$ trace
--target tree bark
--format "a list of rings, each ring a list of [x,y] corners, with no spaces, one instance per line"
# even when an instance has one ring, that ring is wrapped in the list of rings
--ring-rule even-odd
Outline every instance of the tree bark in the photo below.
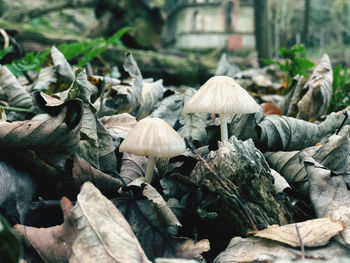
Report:
[[[268,7],[267,0],[254,0],[254,10],[255,30],[256,44],[256,48],[258,52],[258,56],[259,60],[262,59],[267,59],[271,58],[272,51],[271,46],[272,46],[271,35],[268,18]],[[260,66],[262,66],[265,64],[261,61],[259,61]]]

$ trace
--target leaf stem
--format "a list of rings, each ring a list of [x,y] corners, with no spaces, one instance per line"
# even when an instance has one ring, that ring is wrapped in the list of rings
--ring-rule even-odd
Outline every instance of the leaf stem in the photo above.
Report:
[[[27,108],[12,107],[10,106],[0,106],[1,108],[5,110],[18,112],[29,113],[35,113],[35,111],[33,109]]]

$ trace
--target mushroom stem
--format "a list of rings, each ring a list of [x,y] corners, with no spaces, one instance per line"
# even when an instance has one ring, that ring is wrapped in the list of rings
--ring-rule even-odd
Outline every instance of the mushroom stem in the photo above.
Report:
[[[147,164],[145,177],[145,181],[150,184],[152,180],[154,168],[155,166],[155,157],[153,156],[148,156],[148,160]]]
[[[221,141],[228,141],[228,133],[227,124],[226,120],[225,115],[226,114],[222,113],[220,115],[219,113],[220,123],[221,139]]]

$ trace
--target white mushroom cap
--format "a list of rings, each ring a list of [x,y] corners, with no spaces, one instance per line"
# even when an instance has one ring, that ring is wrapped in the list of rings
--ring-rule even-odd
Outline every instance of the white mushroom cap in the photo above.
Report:
[[[130,132],[120,146],[119,151],[131,153],[142,156],[152,156],[162,158],[169,158],[180,154],[184,152],[186,148],[183,138],[168,124],[163,120],[159,118],[145,118],[138,122]]]
[[[183,109],[183,113],[216,113],[220,114],[245,113],[253,113],[259,111],[260,107],[244,88],[242,88],[236,81],[229,77],[225,76],[214,76],[207,81],[185,104]]]

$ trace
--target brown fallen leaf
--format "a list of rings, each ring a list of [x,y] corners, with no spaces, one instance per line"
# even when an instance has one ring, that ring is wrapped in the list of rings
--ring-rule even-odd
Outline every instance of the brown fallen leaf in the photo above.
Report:
[[[75,156],[73,161],[72,176],[75,182],[79,187],[88,181],[92,182],[103,194],[111,198],[116,196],[119,188],[124,185],[120,179],[112,177],[112,176],[102,172],[94,167],[89,163],[83,159],[77,156]]]
[[[295,262],[295,260],[301,259],[302,254],[299,248],[292,248],[276,242],[269,240],[252,237],[246,238],[234,237],[230,242],[225,251],[222,252],[215,258],[214,263],[224,263],[247,262],[286,262],[290,263]],[[306,258],[308,258],[307,262],[326,262],[322,260],[327,260],[327,262],[347,262],[349,255],[347,249],[335,242],[330,242],[330,244],[324,247],[310,249],[306,248],[305,253]],[[310,260],[310,258],[314,258],[314,260]]]
[[[320,218],[297,223],[290,224],[281,226],[273,225],[254,234],[256,236],[277,241],[295,247],[303,246],[308,247],[313,247],[322,246],[328,243],[331,238],[336,235],[340,232],[344,230],[344,225],[340,220],[336,221],[328,217]]]
[[[61,200],[61,206],[63,213],[64,217],[64,221],[62,225],[55,226],[47,228],[39,228],[26,226],[18,224],[14,226],[15,231],[34,247],[38,253],[45,262],[60,263],[68,263],[70,257],[72,253],[72,246],[77,234],[77,228],[75,219],[72,216],[71,210],[73,206],[67,198],[63,197]]]
[[[123,158],[122,156],[120,175],[124,180],[127,184],[140,177],[144,177],[145,175],[147,162],[147,158],[144,156],[139,156],[132,154],[127,153],[123,153]]]
[[[100,120],[106,129],[110,132],[113,137],[118,138],[125,138],[131,129],[135,126],[137,122],[136,118],[128,113],[121,113],[123,114],[119,114],[111,116],[106,116],[101,118]]]
[[[158,257],[170,257],[185,258],[202,259],[201,253],[209,250],[209,240],[203,240],[196,242],[190,239],[181,237],[176,237],[178,227],[181,225],[174,213],[169,207],[161,195],[157,191],[157,190],[140,178],[134,181],[127,186],[122,188],[122,197],[114,199],[113,202],[125,216],[133,230],[149,259],[153,260]]]
[[[262,103],[261,106],[263,108],[264,112],[266,115],[270,115],[273,114],[282,116],[283,115],[282,111],[278,107],[271,103]]]
[[[342,242],[350,246],[350,192],[344,180],[341,175],[338,175],[327,169],[312,158],[306,154],[302,154],[301,159],[304,163],[309,178],[310,186],[310,199],[316,213],[317,217],[324,217],[328,216],[335,220],[342,220],[345,226],[345,230],[337,238]]]
[[[331,99],[332,93],[332,84],[333,80],[332,69],[331,63],[328,55],[324,54],[319,64],[315,68],[310,78],[303,88],[302,88],[304,96],[299,100],[297,104],[298,110],[297,118],[312,121],[317,120],[327,109]]]
[[[77,221],[78,229],[77,237],[72,247],[72,255],[70,259],[70,263],[91,262],[108,262],[131,263],[150,262],[147,258],[128,223],[118,209],[114,206],[112,202],[102,195],[98,189],[91,182],[86,182],[82,187],[77,199],[76,204],[72,210],[73,216]]]

